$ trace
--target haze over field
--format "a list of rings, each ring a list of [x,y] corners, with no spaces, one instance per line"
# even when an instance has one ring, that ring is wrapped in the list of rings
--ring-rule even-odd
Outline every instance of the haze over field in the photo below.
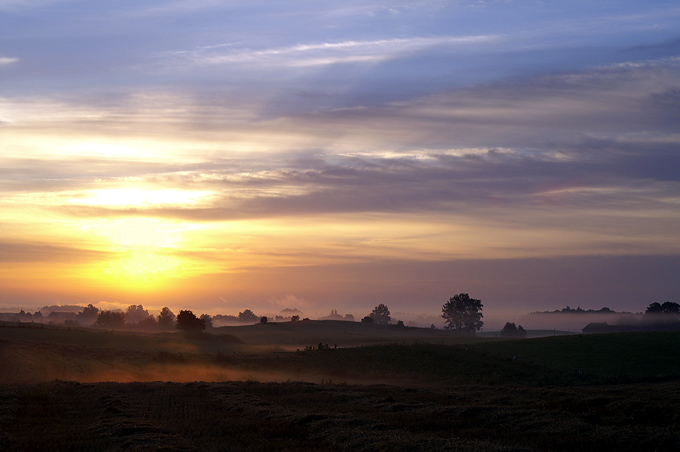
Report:
[[[33,308],[54,304],[94,304],[106,308],[138,305],[234,314],[246,308],[267,314],[294,307],[314,317],[334,309],[360,317],[382,302],[397,312],[439,316],[443,302],[463,291],[484,302],[485,321],[496,316],[499,326],[530,311],[576,306],[638,312],[654,301],[678,300],[680,265],[680,9],[675,0],[617,2],[411,1],[284,2],[184,0],[132,2],[0,0],[0,305]]]

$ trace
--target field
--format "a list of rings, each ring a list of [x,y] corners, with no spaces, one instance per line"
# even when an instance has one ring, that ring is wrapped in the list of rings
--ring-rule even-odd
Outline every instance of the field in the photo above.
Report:
[[[144,334],[67,329],[0,327],[0,450],[137,450],[142,451],[245,450],[477,451],[680,450],[680,333],[631,333],[561,336],[519,340],[457,337],[441,331],[330,322],[303,322],[217,329],[212,335]]]

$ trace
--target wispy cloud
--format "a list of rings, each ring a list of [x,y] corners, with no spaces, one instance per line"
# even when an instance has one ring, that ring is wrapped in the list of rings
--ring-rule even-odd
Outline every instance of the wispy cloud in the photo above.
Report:
[[[62,246],[46,244],[39,244],[28,242],[14,242],[0,241],[0,263],[24,263],[33,262],[54,263],[93,262],[105,260],[114,257],[116,253],[102,251],[83,249],[75,247]]]
[[[0,10],[6,10],[11,11],[16,10],[33,9],[42,7],[42,6],[54,3],[62,3],[71,2],[75,0],[0,0]]]
[[[0,57],[0,66],[10,65],[19,61],[19,59],[15,57]]]
[[[451,47],[487,44],[498,41],[502,38],[494,34],[456,37],[449,36],[439,37],[423,37],[362,41],[349,40],[347,41],[300,44],[293,46],[258,50],[240,49],[224,52],[218,52],[217,50],[231,49],[231,45],[225,44],[207,46],[193,51],[187,51],[177,52],[177,55],[187,58],[195,64],[217,64],[238,63],[261,64],[276,64],[286,66],[309,66],[327,64],[383,61],[407,54],[411,54],[420,50],[439,46]]]

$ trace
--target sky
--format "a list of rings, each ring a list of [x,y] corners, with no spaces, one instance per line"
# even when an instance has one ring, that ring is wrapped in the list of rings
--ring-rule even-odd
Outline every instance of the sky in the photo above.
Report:
[[[642,311],[651,301],[680,301],[680,10],[677,1],[294,1],[286,2],[191,0],[160,1],[0,0],[0,305],[8,308],[90,303],[110,309],[135,304],[233,315],[246,308],[269,315],[294,307],[310,315],[325,315],[332,309],[362,317],[383,302],[394,312],[439,315],[444,302],[461,292],[483,301],[485,319],[511,320],[530,311],[574,307]]]

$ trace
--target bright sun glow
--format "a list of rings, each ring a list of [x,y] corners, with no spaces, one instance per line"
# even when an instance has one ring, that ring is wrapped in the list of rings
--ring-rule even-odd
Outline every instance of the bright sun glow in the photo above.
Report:
[[[108,244],[109,251],[116,253],[118,257],[103,263],[93,270],[98,278],[103,279],[132,288],[140,288],[156,286],[169,279],[183,277],[190,266],[188,262],[175,254],[185,243],[184,235],[192,226],[182,223],[149,219],[119,219],[115,220],[103,220],[83,226],[84,230],[101,236]]]
[[[181,277],[183,273],[183,261],[175,256],[149,250],[140,249],[127,252],[119,259],[108,262],[99,270],[104,278],[117,284],[131,288],[140,289],[156,287],[171,278]]]

